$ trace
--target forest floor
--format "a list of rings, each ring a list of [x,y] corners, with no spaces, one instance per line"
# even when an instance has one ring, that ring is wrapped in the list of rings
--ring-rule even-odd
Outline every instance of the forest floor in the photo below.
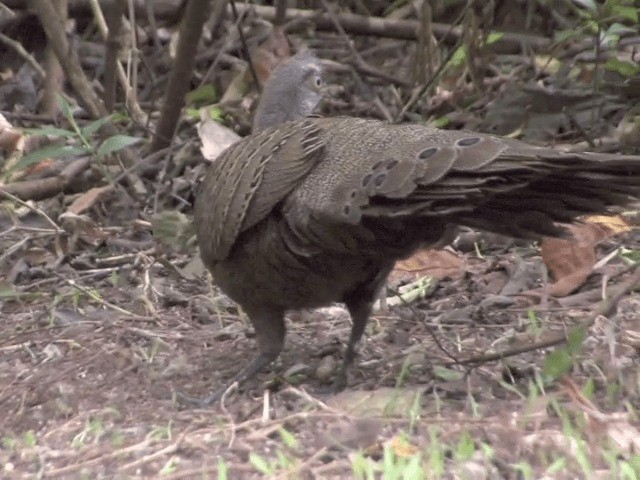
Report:
[[[639,443],[640,376],[638,366],[640,294],[623,297],[616,316],[596,318],[569,372],[560,381],[543,382],[546,348],[471,367],[454,365],[453,360],[533,342],[552,331],[571,331],[571,326],[586,321],[598,304],[583,293],[574,295],[573,306],[529,310],[527,300],[497,295],[519,271],[536,272],[542,262],[535,248],[513,247],[492,252],[459,254],[464,261],[464,274],[455,280],[439,280],[425,300],[372,316],[346,391],[336,394],[317,393],[324,386],[320,372],[336,366],[351,325],[346,312],[338,306],[300,314],[289,320],[288,344],[279,361],[239,393],[230,393],[221,406],[206,409],[180,408],[173,394],[179,390],[202,395],[231,377],[256,351],[248,326],[227,300],[213,300],[206,280],[186,280],[141,252],[130,270],[117,280],[107,275],[77,274],[73,287],[64,272],[42,278],[39,288],[4,304],[0,329],[0,386],[3,478],[20,478],[46,471],[46,478],[112,478],[116,473],[127,478],[218,478],[220,469],[227,470],[229,478],[270,476],[292,478],[351,477],[353,471],[410,472],[409,460],[422,452],[421,467],[449,478],[540,478],[545,472],[553,478],[611,478],[612,468]],[[633,232],[600,246],[600,257],[621,244],[639,250],[640,236]],[[594,274],[581,291],[601,296],[602,274]],[[608,265],[609,271],[624,269],[617,260]],[[540,283],[536,273],[526,281]]]
[[[639,212],[631,208],[622,227],[585,227],[600,233],[567,242],[560,259],[546,256],[538,243],[513,241],[466,230],[447,250],[422,252],[395,271],[387,293],[391,306],[377,308],[368,325],[345,391],[325,393],[339,364],[350,329],[350,320],[342,305],[289,314],[287,343],[280,359],[250,382],[210,408],[183,407],[176,400],[176,392],[204,395],[229,381],[257,352],[252,330],[244,314],[212,285],[192,244],[178,252],[156,241],[163,227],[178,238],[172,224],[154,223],[158,210],[190,212],[193,188],[204,168],[193,120],[184,122],[177,146],[156,178],[145,180],[146,192],[134,201],[122,187],[104,181],[27,204],[19,202],[0,211],[0,478],[166,478],[377,478],[438,479],[640,478],[640,292],[634,283],[640,241]],[[542,71],[554,61],[511,55],[487,55],[487,78],[479,79],[463,65],[452,65],[426,101],[417,102],[404,118],[514,136],[539,144],[564,145],[609,137],[626,112],[633,92],[591,81],[595,68],[564,58],[567,70]],[[359,76],[339,62],[351,49],[326,33],[313,38],[310,45],[331,59],[328,79],[333,97],[322,107],[324,115],[396,116],[410,95],[386,84],[388,75]],[[374,46],[394,53],[362,55],[381,72],[392,72],[400,85],[415,42],[389,39],[359,40],[359,50]],[[556,266],[573,262],[576,270],[558,279]],[[396,288],[412,281],[415,288],[398,302]],[[625,148],[620,135],[604,146],[612,152]],[[239,131],[247,134],[248,103],[239,102],[245,124]],[[46,173],[36,169],[21,180],[37,179]],[[130,148],[142,159],[145,147],[136,144]],[[613,295],[617,309],[606,308]]]

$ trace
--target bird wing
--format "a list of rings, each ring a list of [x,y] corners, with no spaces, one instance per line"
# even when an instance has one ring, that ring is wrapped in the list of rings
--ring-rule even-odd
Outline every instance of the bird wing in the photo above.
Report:
[[[637,196],[640,183],[640,158],[615,155],[561,152],[495,136],[461,131],[445,131],[419,125],[390,125],[379,121],[348,119],[317,119],[325,145],[322,159],[286,199],[284,211],[298,250],[312,252],[314,245],[348,251],[359,248],[362,238],[374,236],[376,232],[366,231],[367,219],[378,219],[377,229],[383,220],[438,218],[451,223],[465,224],[520,237],[536,237],[542,235],[557,235],[563,231],[554,222],[567,221],[583,213],[602,211],[610,205],[628,202],[630,196]]]
[[[266,129],[257,134],[246,138],[228,148],[210,167],[198,190],[194,210],[195,217],[199,219],[196,231],[204,258],[209,262],[221,261],[227,257],[239,234],[258,223],[301,182],[312,169],[322,154],[323,146],[318,128],[310,120],[283,124],[275,128]]]

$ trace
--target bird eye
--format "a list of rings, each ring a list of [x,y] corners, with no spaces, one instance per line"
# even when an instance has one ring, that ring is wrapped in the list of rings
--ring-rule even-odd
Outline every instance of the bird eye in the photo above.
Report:
[[[317,87],[321,87],[323,82],[321,77],[315,77],[315,86]]]

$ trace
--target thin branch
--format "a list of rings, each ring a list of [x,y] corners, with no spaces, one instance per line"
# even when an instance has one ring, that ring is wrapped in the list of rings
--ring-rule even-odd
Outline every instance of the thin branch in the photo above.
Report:
[[[46,72],[29,52],[27,52],[21,44],[0,32],[0,41],[16,51],[17,54],[28,62],[34,69],[38,75],[42,78],[46,78]]]

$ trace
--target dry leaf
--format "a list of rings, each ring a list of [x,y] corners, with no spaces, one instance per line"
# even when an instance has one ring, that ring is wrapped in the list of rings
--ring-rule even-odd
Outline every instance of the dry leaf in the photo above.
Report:
[[[405,415],[413,407],[417,395],[421,396],[424,392],[424,388],[416,386],[399,388],[381,387],[371,391],[357,390],[346,390],[331,396],[326,402],[330,407],[348,412],[351,415],[365,417],[390,416],[388,417]]]
[[[24,153],[25,143],[25,137],[21,131],[13,127],[9,121],[0,113],[0,149],[6,151],[3,169],[6,172],[10,170],[22,157]]]
[[[274,28],[270,36],[259,47],[252,51],[251,56],[251,60],[258,79],[263,84],[272,72],[278,65],[291,56],[289,45],[283,30],[281,28]],[[220,104],[226,104],[239,102],[245,95],[253,81],[252,74],[247,65],[232,81],[223,95]]]
[[[605,434],[617,447],[620,452],[627,455],[630,455],[640,451],[640,432],[636,426],[632,425],[628,415],[625,413],[605,413],[600,410],[595,403],[588,399],[582,392],[578,385],[569,376],[565,376],[560,380],[564,390],[576,406],[581,410],[588,420],[587,425],[595,434],[601,435]]]
[[[216,159],[226,148],[235,143],[240,139],[239,135],[229,128],[219,123],[211,118],[208,112],[208,107],[204,107],[200,109],[201,120],[197,125],[197,131],[202,144],[200,149],[203,156],[208,160],[212,161]]]
[[[541,245],[541,254],[544,262],[555,280],[554,284],[550,285],[547,291],[551,296],[560,297],[570,294],[584,283],[591,272],[596,262],[595,246],[603,240],[615,234],[629,230],[629,226],[621,216],[592,216],[584,219],[584,223],[568,225],[567,228],[573,236],[565,239],[557,238],[545,238]]]
[[[626,232],[630,230],[630,226],[627,220],[620,215],[592,215],[584,218],[583,222],[590,224],[596,224],[605,228],[609,233],[606,238],[613,235]]]
[[[424,249],[417,252],[407,259],[396,262],[394,269],[390,274],[388,282],[392,285],[396,285],[401,282],[409,282],[425,276],[437,279],[460,277],[464,272],[464,262],[462,258],[450,250],[443,249],[439,250],[429,249]]]
[[[419,449],[404,439],[400,437],[396,436],[391,441],[390,445],[395,454],[399,457],[404,458],[408,458],[413,456],[419,453]]]
[[[80,214],[92,206],[108,192],[112,191],[113,187],[110,185],[92,188],[82,194],[74,200],[72,204],[68,207],[67,212],[76,215]]]
[[[291,56],[290,48],[286,36],[282,27],[275,27],[268,38],[257,49],[252,52],[252,60],[257,75],[260,82],[264,84],[267,79],[275,68]]]

